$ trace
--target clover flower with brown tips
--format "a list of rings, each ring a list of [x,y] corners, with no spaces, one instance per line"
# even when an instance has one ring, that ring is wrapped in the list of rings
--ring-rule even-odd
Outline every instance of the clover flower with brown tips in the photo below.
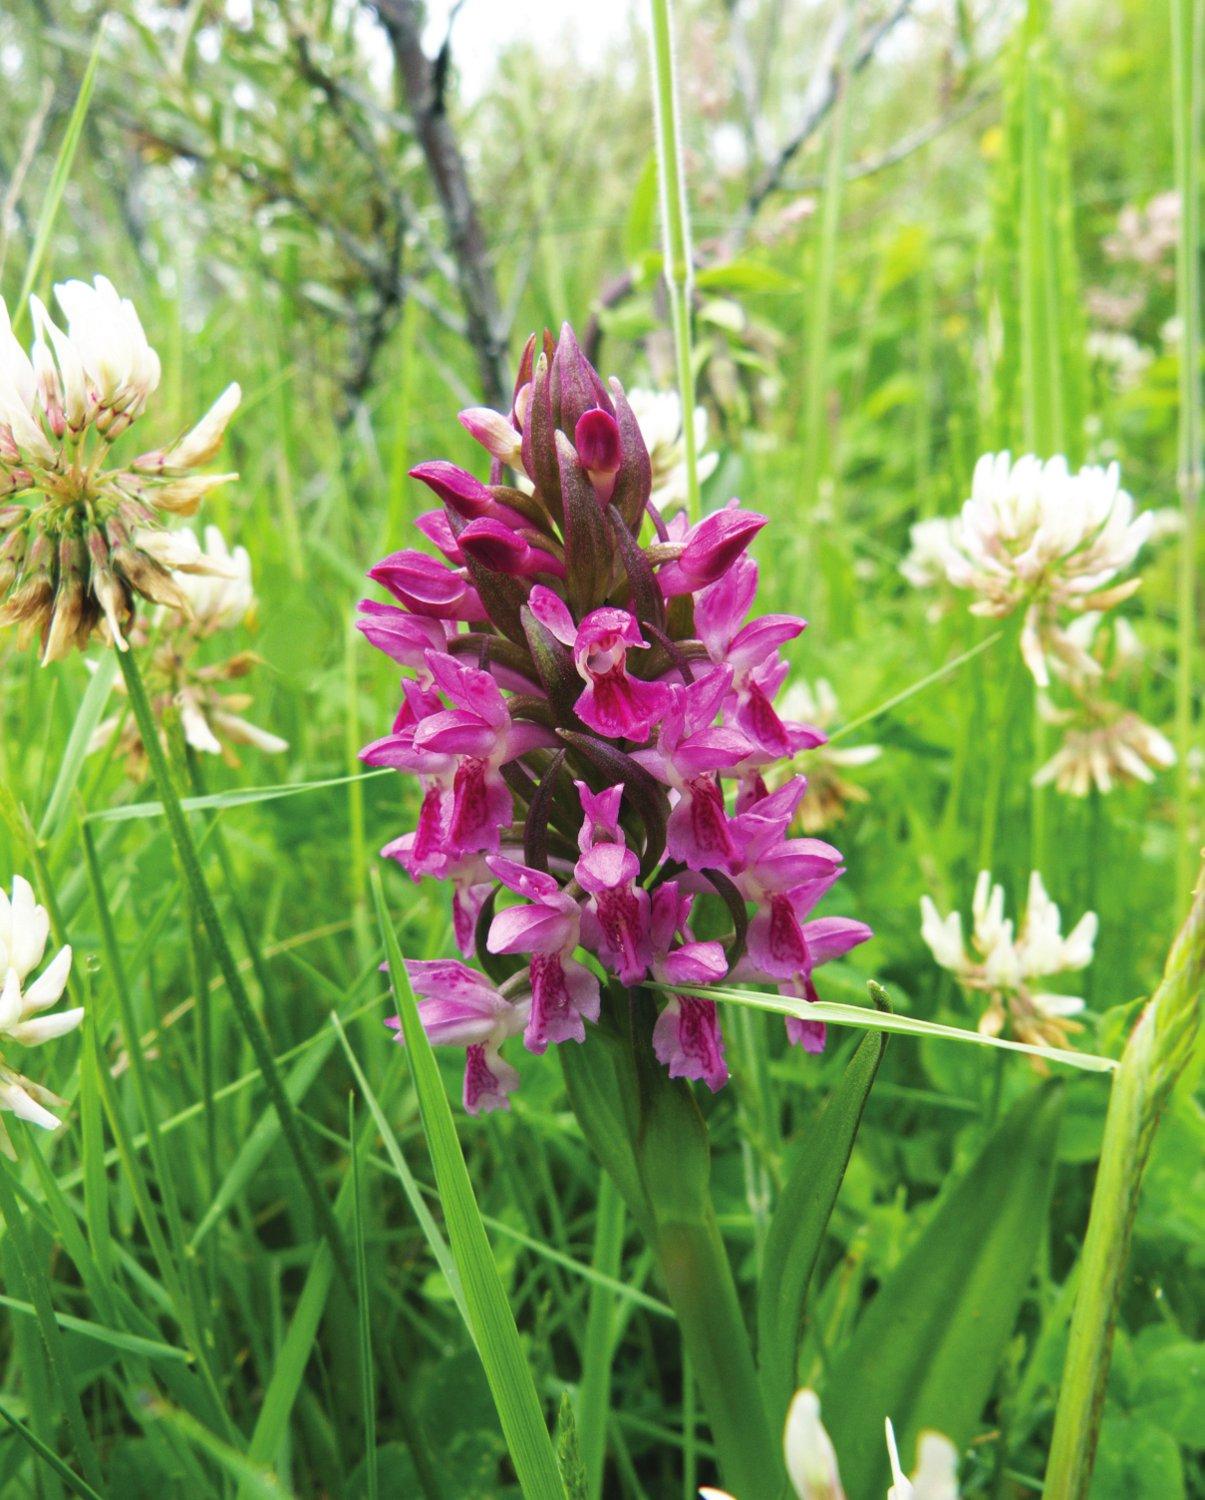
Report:
[[[15,624],[22,649],[40,635],[44,663],[84,648],[101,625],[124,651],[137,597],[181,610],[187,603],[171,569],[203,570],[205,559],[164,564],[157,543],[171,517],[193,515],[209,490],[235,476],[195,474],[194,470],[214,457],[240,397],[238,385],[230,385],[199,424],[173,444],[121,464],[109,464],[111,447],[142,415],[160,380],[160,363],[131,304],[102,276],[91,285],[71,280],[54,289],[67,326],[64,332],[36,296],[30,302],[35,341],[28,354],[14,335],[6,303],[0,298],[0,624]]]

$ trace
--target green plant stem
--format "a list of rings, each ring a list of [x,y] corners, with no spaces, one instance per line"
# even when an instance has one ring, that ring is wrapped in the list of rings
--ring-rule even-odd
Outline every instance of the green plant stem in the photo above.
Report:
[[[1141,1181],[1161,1113],[1179,1074],[1189,1060],[1200,1031],[1201,984],[1205,969],[1205,870],[1188,916],[1170,951],[1161,982],[1130,1035],[1113,1083],[1086,1237],[1079,1267],[1080,1282],[1072,1319],[1044,1490],[1045,1500],[1084,1500],[1089,1490],[1106,1389],[1113,1338]]]
[[[134,650],[117,653],[130,701],[158,790],[168,828],[186,883],[223,977],[240,1025],[252,1049],[298,1175],[346,1285],[354,1284],[354,1267],[283,1085],[266,1031],[251,1002],[203,873],[196,845],[173,780]]]
[[[984,794],[977,869],[992,871],[1004,778],[1010,763],[1006,751],[1022,686],[1026,673],[1020,650],[1018,632],[1013,632],[1006,647],[1009,653],[1003,698],[987,760],[987,782]]]
[[[580,1453],[586,1473],[588,1500],[601,1500],[606,1450],[607,1420],[610,1404],[616,1294],[610,1286],[596,1285],[591,1288],[584,1345],[584,1361],[576,1420]],[[603,1173],[599,1184],[592,1263],[595,1270],[614,1280],[620,1276],[626,1214],[623,1201],[611,1177]]]
[[[1176,916],[1187,906],[1196,854],[1193,832],[1199,794],[1192,785],[1190,755],[1194,745],[1194,658],[1198,625],[1196,603],[1199,509],[1202,490],[1202,381],[1201,377],[1200,182],[1202,103],[1202,72],[1205,65],[1205,25],[1200,0],[1171,0],[1173,111],[1176,180],[1180,204],[1179,238],[1177,248],[1177,307],[1182,333],[1179,355],[1179,446],[1178,479],[1183,515],[1178,572],[1177,607],[1177,660],[1175,694],[1175,735],[1177,755],[1177,817]]]
[[[813,270],[807,330],[800,502],[803,515],[810,519],[817,502],[824,465],[824,437],[825,403],[828,387],[829,350],[840,221],[849,138],[849,41],[841,56],[825,169],[821,214]]]
[[[739,1497],[774,1500],[784,1482],[782,1461],[770,1428],[735,1281],[716,1222],[709,1185],[710,1157],[707,1129],[688,1084],[670,1079],[652,1054],[653,1003],[646,990],[629,996],[611,992],[607,1028],[595,1028],[581,1047],[561,1049],[570,1098],[587,1140],[616,1184],[657,1257],[715,1445],[723,1484]],[[626,1000],[627,1016],[618,1014]]]
[[[681,406],[687,489],[687,513],[692,523],[701,518],[697,445],[694,427],[695,381],[691,342],[691,307],[694,273],[688,206],[682,161],[680,116],[673,48],[672,0],[650,0],[652,67],[664,256],[664,277],[667,288]]]

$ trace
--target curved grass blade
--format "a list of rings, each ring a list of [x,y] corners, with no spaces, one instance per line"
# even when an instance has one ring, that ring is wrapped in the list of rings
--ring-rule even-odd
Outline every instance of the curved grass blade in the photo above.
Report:
[[[763,1391],[773,1428],[781,1427],[795,1382],[796,1358],[807,1292],[871,1088],[886,1045],[885,1033],[869,1033],[859,1044],[817,1124],[798,1147],[767,1235],[758,1298],[758,1355]]]
[[[564,1491],[554,1450],[534,1384],[482,1221],[440,1074],[407,977],[396,934],[387,909],[379,872],[373,869],[372,888],[406,1046],[453,1255],[459,1271],[473,1333],[522,1491],[527,1500],[564,1500]]]
[[[724,987],[694,988],[676,985],[673,992],[719,1001],[740,1004],[782,1015],[823,1023],[922,1037],[933,1037],[1018,1052],[1092,1072],[1112,1072],[1119,1066],[1116,1059],[1063,1049],[1041,1047],[971,1031],[893,1012],[884,1013],[867,1007],[831,1002],[812,1002],[772,993]],[[649,984],[649,988],[668,990],[667,986]]]

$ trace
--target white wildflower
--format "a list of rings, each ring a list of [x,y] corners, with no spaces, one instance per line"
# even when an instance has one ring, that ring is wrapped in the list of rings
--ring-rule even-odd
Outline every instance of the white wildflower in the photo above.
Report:
[[[687,504],[687,480],[681,402],[677,392],[635,388],[626,394],[649,453],[653,471],[651,503],[664,514]],[[701,483],[713,473],[719,461],[719,454],[705,452],[708,423],[705,407],[697,406],[694,413],[694,428],[698,478]]]
[[[1025,615],[1020,648],[1038,685],[1049,685],[1051,653],[1057,653],[1060,609],[1076,612],[1106,609],[1135,591],[1139,579],[1117,583],[1117,575],[1130,566],[1151,531],[1150,514],[1135,516],[1133,499],[1120,487],[1118,465],[1084,468],[1072,474],[1062,456],[1043,462],[1029,455],[1013,461],[1008,453],[982,456],[975,468],[971,497],[963,506],[947,571],[948,581],[979,596],[970,607],[975,614],[1001,618],[1023,608]]]
[[[964,989],[988,996],[988,1005],[979,1025],[980,1032],[997,1036],[1007,1023],[1018,1039],[1038,1045],[1060,1046],[1066,1043],[1067,1033],[1081,1028],[1071,1019],[1085,1008],[1083,998],[1046,992],[1035,987],[1038,980],[1084,969],[1092,960],[1098,924],[1096,913],[1087,912],[1066,936],[1062,936],[1060,908],[1051,900],[1037,871],[1030,875],[1026,911],[1018,931],[1006,916],[1004,891],[985,870],[977,878],[972,904],[973,929],[969,951],[963,941],[961,920],[956,912],[943,918],[928,895],[921,898],[921,935],[939,965],[954,974]]]
[[[791,1485],[797,1500],[846,1500],[840,1477],[836,1452],[820,1417],[820,1402],[814,1390],[802,1389],[796,1392],[789,1409],[784,1432],[784,1454]],[[933,1431],[922,1431],[917,1446],[917,1466],[910,1480],[902,1472],[892,1423],[886,1420],[886,1438],[893,1481],[886,1500],[958,1500],[956,1476],[957,1451],[948,1439]],[[725,1491],[705,1486],[699,1490],[700,1500],[735,1500]]]
[[[1153,351],[1140,343],[1129,333],[1104,329],[1091,331],[1085,341],[1085,351],[1091,359],[1110,372],[1119,390],[1129,390],[1138,385],[1154,358]]]
[[[0,888],[0,1040],[8,1039],[22,1046],[37,1046],[69,1032],[83,1021],[82,1007],[45,1014],[62,996],[70,971],[72,955],[70,947],[62,947],[33,982],[26,982],[42,961],[50,929],[49,914],[36,901],[29,883],[17,875],[13,881],[11,898]],[[55,1129],[60,1122],[46,1106],[66,1102],[18,1073],[0,1055],[0,1110],[7,1110],[45,1129]],[[12,1151],[6,1133],[0,1125],[0,1150]]]
[[[20,647],[41,635],[44,662],[85,646],[103,621],[117,646],[125,650],[136,595],[179,609],[185,599],[149,537],[158,535],[171,515],[192,515],[210,489],[235,475],[197,475],[188,471],[213,458],[241,393],[230,385],[199,424],[171,448],[146,454],[124,466],[105,467],[112,444],[141,416],[160,379],[160,364],[130,300],[121,298],[104,277],[90,285],[75,280],[56,286],[56,298],[67,323],[64,331],[36,296],[30,302],[34,339],[28,355],[13,334],[7,306],[0,298],[0,624],[16,624]]]

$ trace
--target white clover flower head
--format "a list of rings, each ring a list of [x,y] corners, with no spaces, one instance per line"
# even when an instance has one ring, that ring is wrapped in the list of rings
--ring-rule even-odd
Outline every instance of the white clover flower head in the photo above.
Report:
[[[687,478],[680,394],[672,390],[658,391],[637,387],[626,393],[649,453],[653,473],[651,503],[663,514],[685,506],[687,502]],[[706,409],[700,405],[694,410],[694,429],[698,478],[701,483],[714,472],[719,460],[719,454],[706,452],[708,421]]]
[[[789,1409],[784,1432],[784,1453],[788,1475],[799,1500],[844,1500],[836,1453],[830,1438],[820,1418],[820,1401],[814,1390],[804,1389],[796,1392]]]
[[[0,624],[16,625],[20,647],[41,636],[45,662],[85,647],[102,621],[120,650],[132,620],[135,596],[176,608],[184,608],[184,597],[167,568],[144,542],[173,516],[194,514],[208,490],[236,476],[191,473],[215,455],[240,396],[238,387],[230,385],[199,424],[172,447],[146,454],[124,466],[107,466],[111,446],[143,413],[160,380],[160,364],[133,306],[102,276],[91,285],[73,280],[55,287],[56,300],[67,322],[65,331],[36,296],[29,301],[34,335],[28,355],[14,336],[7,306],[0,298]]]
[[[31,886],[21,876],[14,876],[11,897],[0,888],[0,1041],[9,1040],[23,1046],[38,1046],[77,1028],[83,1017],[82,1007],[45,1014],[62,996],[70,971],[72,955],[70,947],[62,947],[34,981],[26,983],[43,959],[50,928],[48,912],[36,902]],[[16,1072],[0,1056],[0,1110],[7,1110],[45,1129],[55,1129],[60,1122],[45,1105],[64,1102]],[[0,1149],[10,1150],[6,1134],[0,1126]]]
[[[1157,772],[1171,767],[1176,761],[1176,751],[1166,736],[1135,713],[1102,702],[1087,706],[1079,722],[1066,729],[1062,744],[1048,761],[1032,777],[1033,786],[1053,784],[1058,791],[1081,799],[1094,789],[1102,796],[1129,782],[1153,783]],[[1048,706],[1042,709],[1044,717],[1058,723],[1077,718],[1074,714],[1059,713]]]
[[[1008,1024],[1019,1039],[1038,1045],[1062,1046],[1069,1031],[1080,1029],[1071,1019],[1085,1008],[1081,997],[1054,994],[1035,988],[1036,982],[1051,975],[1080,971],[1092,961],[1098,925],[1096,914],[1088,911],[1064,938],[1059,908],[1050,898],[1038,871],[1030,875],[1025,913],[1018,930],[1005,914],[1005,890],[985,871],[978,875],[972,903],[973,930],[970,951],[963,945],[961,919],[956,911],[943,918],[929,896],[921,897],[921,935],[939,965],[954,974],[963,989],[988,996],[988,1005],[980,1021],[980,1030],[995,1036]]]
[[[1132,564],[1151,531],[1150,514],[1135,515],[1133,499],[1121,488],[1118,465],[1087,466],[1073,474],[1062,456],[1043,461],[1029,454],[1015,460],[1007,452],[982,456],[975,468],[971,495],[962,508],[945,574],[951,583],[976,595],[971,613],[999,618],[1023,608],[1022,653],[1037,683],[1045,688],[1050,680],[1049,655],[1057,649],[1058,611],[1103,610],[1125,598],[1138,587],[1139,579],[1117,582],[1118,575]]]

